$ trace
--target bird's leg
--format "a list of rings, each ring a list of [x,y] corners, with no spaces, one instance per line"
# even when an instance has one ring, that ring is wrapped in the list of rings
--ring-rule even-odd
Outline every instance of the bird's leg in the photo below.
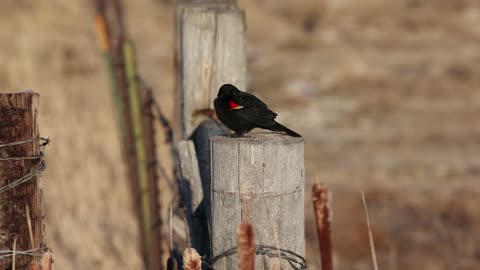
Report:
[[[245,134],[249,131],[247,130],[244,131],[231,133],[232,134],[228,134],[224,135],[227,137],[234,138],[242,138],[240,137],[247,138],[253,138],[255,137],[251,135],[247,135]]]
[[[243,137],[250,138],[254,138],[254,136],[252,135],[246,135],[246,133],[247,133],[251,130],[245,130],[238,136]]]
[[[235,138],[242,137],[242,135],[236,132],[229,134],[225,134],[226,137]]]

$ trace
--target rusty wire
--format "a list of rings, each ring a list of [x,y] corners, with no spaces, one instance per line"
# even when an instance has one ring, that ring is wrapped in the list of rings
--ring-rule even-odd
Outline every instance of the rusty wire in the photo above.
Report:
[[[39,159],[40,161],[33,171],[19,178],[12,181],[9,180],[7,185],[0,187],[0,194],[9,190],[21,184],[29,181],[46,169],[46,163],[44,159],[43,160],[44,155],[43,151],[40,151],[40,154],[36,156],[12,157],[0,157],[0,161],[7,161],[12,160],[14,161]],[[36,142],[41,141],[40,147],[43,148],[50,143],[50,138],[38,137],[26,140],[0,144],[0,148],[8,147],[11,146],[15,146],[23,144]],[[2,252],[0,249],[0,258],[2,258]]]

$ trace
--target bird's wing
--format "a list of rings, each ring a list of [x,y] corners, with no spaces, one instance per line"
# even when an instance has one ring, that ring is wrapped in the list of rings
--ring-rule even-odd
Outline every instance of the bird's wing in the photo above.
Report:
[[[259,99],[255,96],[248,93],[244,93],[244,95],[232,97],[232,101],[237,105],[241,107],[232,110],[237,116],[256,125],[262,125],[266,122],[270,122],[272,120],[276,118],[277,114],[269,109],[266,104]]]

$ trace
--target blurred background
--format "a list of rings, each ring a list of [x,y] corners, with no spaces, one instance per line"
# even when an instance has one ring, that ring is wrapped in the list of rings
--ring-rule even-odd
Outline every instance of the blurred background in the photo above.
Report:
[[[307,239],[316,239],[310,195],[311,184],[317,180],[327,184],[333,193],[333,244],[336,269],[372,269],[366,224],[360,192],[365,190],[380,269],[478,269],[480,258],[480,2],[476,0],[239,0],[239,6],[247,11],[248,90],[264,99],[279,115],[279,120],[305,137],[307,180]],[[49,136],[53,143],[46,149],[48,167],[43,177],[47,224],[47,243],[54,250],[55,269],[143,269],[137,244],[138,232],[122,161],[108,74],[101,57],[94,26],[95,9],[90,1],[53,0],[46,1],[1,0],[0,8],[0,90],[10,92],[31,89],[40,92],[40,129],[42,136]],[[137,46],[139,73],[153,88],[158,101],[169,117],[173,117],[174,73],[174,1],[139,0],[124,1],[128,33]],[[307,246],[310,269],[319,269],[319,255],[316,240],[308,240]]]

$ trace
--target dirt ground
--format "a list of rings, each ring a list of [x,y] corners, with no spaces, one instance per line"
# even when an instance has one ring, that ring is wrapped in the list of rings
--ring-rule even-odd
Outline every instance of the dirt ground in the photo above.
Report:
[[[360,193],[363,189],[366,194],[380,269],[410,269],[477,269],[480,262],[480,19],[480,2],[476,0],[360,0],[240,0],[239,5],[245,9],[248,27],[248,89],[261,97],[279,114],[280,121],[305,136],[306,143],[307,191],[316,179],[329,185],[333,194],[333,240],[336,269],[372,269],[366,224]],[[47,220],[47,241],[55,253],[55,269],[143,269],[136,244],[138,237],[120,157],[119,143],[107,74],[100,55],[94,30],[92,5],[87,1],[52,0],[48,1],[9,0],[0,2],[0,90],[9,92],[30,89],[41,92],[40,127],[42,135],[53,139],[47,150],[48,169],[43,175]],[[163,108],[172,116],[173,73],[173,6],[169,1],[139,0],[126,2],[128,30],[138,49],[140,74],[152,85]],[[309,191],[306,202],[309,269],[320,269]]]

